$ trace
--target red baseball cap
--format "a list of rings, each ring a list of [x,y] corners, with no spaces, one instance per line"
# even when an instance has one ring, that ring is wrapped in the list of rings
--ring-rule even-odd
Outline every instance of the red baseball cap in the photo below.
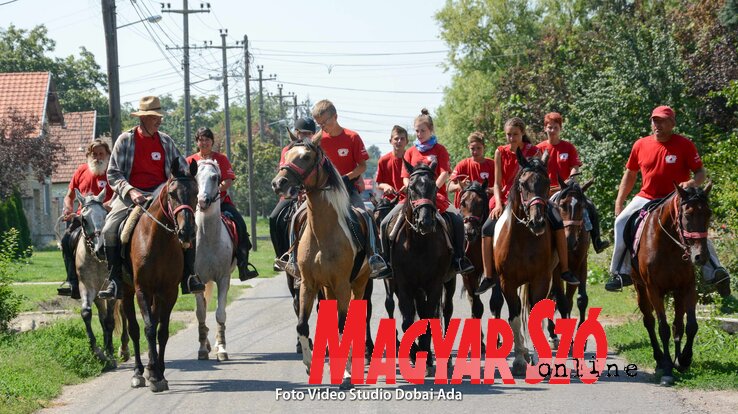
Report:
[[[675,120],[675,113],[673,109],[668,106],[657,106],[652,112],[651,118],[663,118]]]

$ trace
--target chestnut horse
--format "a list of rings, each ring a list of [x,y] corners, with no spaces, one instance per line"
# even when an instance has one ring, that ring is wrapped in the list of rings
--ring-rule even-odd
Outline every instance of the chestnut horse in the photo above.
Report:
[[[169,333],[170,316],[177,299],[179,286],[184,270],[183,248],[190,248],[196,237],[195,212],[197,197],[197,183],[194,178],[197,172],[197,163],[193,159],[187,172],[180,171],[179,159],[175,159],[171,166],[171,177],[154,192],[152,204],[141,218],[133,231],[129,247],[130,268],[132,275],[132,285],[125,282],[123,292],[123,304],[128,323],[129,335],[133,342],[135,357],[134,374],[130,385],[135,388],[145,386],[145,379],[149,380],[149,387],[154,392],[168,391],[168,383],[164,376],[165,367],[164,360]],[[144,330],[148,344],[149,358],[145,374],[140,353],[140,333],[134,307],[134,293],[145,325]]]
[[[475,268],[474,272],[462,275],[464,287],[471,306],[471,314],[473,318],[481,319],[484,312],[484,307],[479,295],[474,294],[483,274],[481,237],[482,226],[489,213],[489,200],[487,192],[488,182],[486,178],[482,183],[474,181],[466,188],[460,192],[460,212],[463,218],[465,237],[465,256],[470,259]],[[490,312],[499,320],[504,300],[501,289],[497,283],[493,288],[489,303]],[[485,350],[485,342],[482,335],[482,354]]]
[[[681,372],[687,370],[691,364],[693,353],[693,342],[698,329],[695,311],[697,298],[694,265],[703,265],[708,259],[707,235],[711,214],[708,198],[712,185],[711,181],[703,188],[692,188],[684,189],[675,184],[676,192],[667,198],[662,205],[651,212],[644,220],[639,247],[632,260],[632,276],[638,296],[638,305],[644,317],[643,322],[648,332],[657,368],[662,370],[661,385],[670,385],[674,383],[673,372],[675,364],[670,355],[670,331],[665,309],[664,298],[667,293],[673,293],[675,315],[673,325],[676,366]],[[654,310],[659,323],[658,333],[662,344],[656,336]],[[686,312],[686,340],[682,349],[682,337],[685,331],[684,318]],[[729,280],[725,279],[720,285],[729,292]]]
[[[546,298],[550,290],[553,267],[557,258],[553,244],[551,226],[547,219],[547,203],[550,184],[547,173],[548,154],[547,150],[541,158],[526,159],[518,148],[517,157],[520,168],[514,180],[508,198],[507,204],[495,227],[493,252],[494,260],[502,291],[509,310],[509,320],[514,336],[514,360],[511,372],[515,375],[523,375],[526,371],[526,363],[532,361],[525,343],[527,331],[527,316],[534,305],[539,301]],[[518,297],[518,288],[526,285]]]
[[[391,264],[394,271],[393,283],[403,321],[402,328],[404,333],[415,321],[416,314],[419,319],[437,319],[445,283],[449,278],[452,253],[448,245],[436,204],[435,161],[429,166],[420,162],[414,167],[404,160],[405,167],[410,176],[405,203],[400,213],[395,216],[387,229],[392,229],[398,220],[405,220],[403,231],[399,231],[394,241],[391,253]],[[430,333],[428,332],[418,338],[418,344],[413,343],[411,350],[411,360],[414,361],[418,351],[427,351],[426,375],[433,375],[433,362]],[[451,358],[447,362],[451,366]]]
[[[575,286],[567,284],[564,292],[564,284],[560,277],[561,271],[560,266],[556,266],[553,273],[553,283],[551,295],[555,298],[557,308],[562,318],[570,318],[573,307],[573,299],[575,292],[578,293],[577,302],[579,313],[579,319],[578,326],[584,322],[588,303],[588,297],[586,287],[588,267],[587,263],[590,241],[589,232],[585,230],[583,218],[586,206],[585,191],[594,183],[593,178],[581,186],[573,180],[568,184],[559,178],[559,191],[553,202],[559,210],[564,224],[564,229],[567,241],[570,268],[580,281],[579,285]],[[549,340],[553,345],[554,349],[558,347],[559,339],[554,330],[554,325],[551,321],[548,325]]]
[[[351,234],[349,213],[350,205],[349,196],[340,176],[320,146],[321,135],[317,134],[314,138],[293,142],[284,156],[285,161],[271,183],[273,190],[286,198],[295,197],[303,187],[306,192],[306,226],[299,239],[296,256],[298,269],[301,276],[298,325],[297,331],[302,350],[303,361],[309,374],[312,357],[312,351],[309,345],[309,318],[318,289],[322,289],[326,299],[337,301],[339,330],[343,330],[350,300],[363,298],[370,271],[365,258],[355,278],[351,280],[354,259],[359,249],[354,242]],[[346,369],[341,389],[351,388],[349,368]],[[349,357],[347,366],[352,361]]]

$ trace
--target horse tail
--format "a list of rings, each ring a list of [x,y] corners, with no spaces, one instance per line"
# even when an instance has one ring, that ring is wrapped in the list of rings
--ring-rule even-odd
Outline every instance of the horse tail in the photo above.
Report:
[[[122,334],[122,321],[124,317],[123,313],[122,304],[122,300],[115,300],[114,305],[113,318],[114,316],[114,333],[116,336]]]
[[[206,284],[205,290],[203,296],[204,294],[205,301],[207,306],[207,303],[212,296],[212,293],[214,288],[214,284],[213,280],[209,280]]]

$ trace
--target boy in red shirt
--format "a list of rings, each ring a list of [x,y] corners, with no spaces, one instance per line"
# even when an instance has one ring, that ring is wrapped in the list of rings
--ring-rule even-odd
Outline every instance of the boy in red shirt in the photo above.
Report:
[[[669,106],[659,106],[652,111],[651,124],[654,134],[640,139],[633,145],[619,189],[615,205],[615,245],[610,268],[611,277],[605,286],[608,291],[619,291],[623,287],[632,285],[630,261],[626,259],[627,249],[623,236],[623,232],[630,216],[652,200],[668,196],[673,190],[674,181],[683,187],[698,186],[704,182],[706,175],[703,165],[694,143],[685,137],[672,133],[675,126],[675,113]],[[708,283],[717,283],[730,276],[720,263],[711,242],[708,239],[708,248],[711,257],[703,268],[703,276]],[[631,193],[636,181],[639,170],[642,177],[642,186],[640,191],[624,209],[625,198]]]
[[[401,174],[403,169],[403,159],[408,141],[408,132],[402,127],[396,124],[392,130],[389,142],[394,147],[392,151],[384,155],[378,160],[377,173],[375,181],[378,187],[382,191],[385,196],[394,197],[392,194],[400,192],[404,185]]]
[[[481,183],[486,179],[490,183],[494,184],[494,161],[484,156],[486,148],[482,132],[472,132],[467,139],[471,157],[465,159],[458,163],[451,174],[448,191],[455,193],[454,202],[455,208],[460,209],[461,192],[474,181]],[[493,196],[493,184],[486,189],[488,196]]]
[[[83,195],[98,195],[104,188],[105,192],[104,200],[106,208],[114,192],[108,184],[106,172],[111,152],[109,146],[100,139],[95,139],[88,147],[86,152],[87,162],[78,166],[69,184],[67,193],[64,198],[63,219],[68,222],[68,226],[61,241],[64,262],[67,274],[67,279],[57,290],[59,296],[70,296],[74,299],[80,299],[79,286],[75,260],[76,256],[76,242],[81,226],[80,221],[75,219],[76,215],[80,213],[82,206],[78,207],[75,214],[74,206],[76,189]]]

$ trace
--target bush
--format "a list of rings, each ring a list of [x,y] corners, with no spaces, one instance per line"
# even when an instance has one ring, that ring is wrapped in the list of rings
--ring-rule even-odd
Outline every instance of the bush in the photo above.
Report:
[[[16,229],[18,237],[16,241],[15,257],[20,257],[26,254],[31,244],[30,232],[26,218],[23,209],[21,195],[17,192],[0,204],[0,241],[1,243],[10,229]]]
[[[12,291],[10,284],[17,273],[21,265],[17,260],[19,232],[16,229],[12,228],[5,232],[2,240],[0,240],[0,333],[7,331],[10,321],[18,315],[21,302],[21,298]]]

